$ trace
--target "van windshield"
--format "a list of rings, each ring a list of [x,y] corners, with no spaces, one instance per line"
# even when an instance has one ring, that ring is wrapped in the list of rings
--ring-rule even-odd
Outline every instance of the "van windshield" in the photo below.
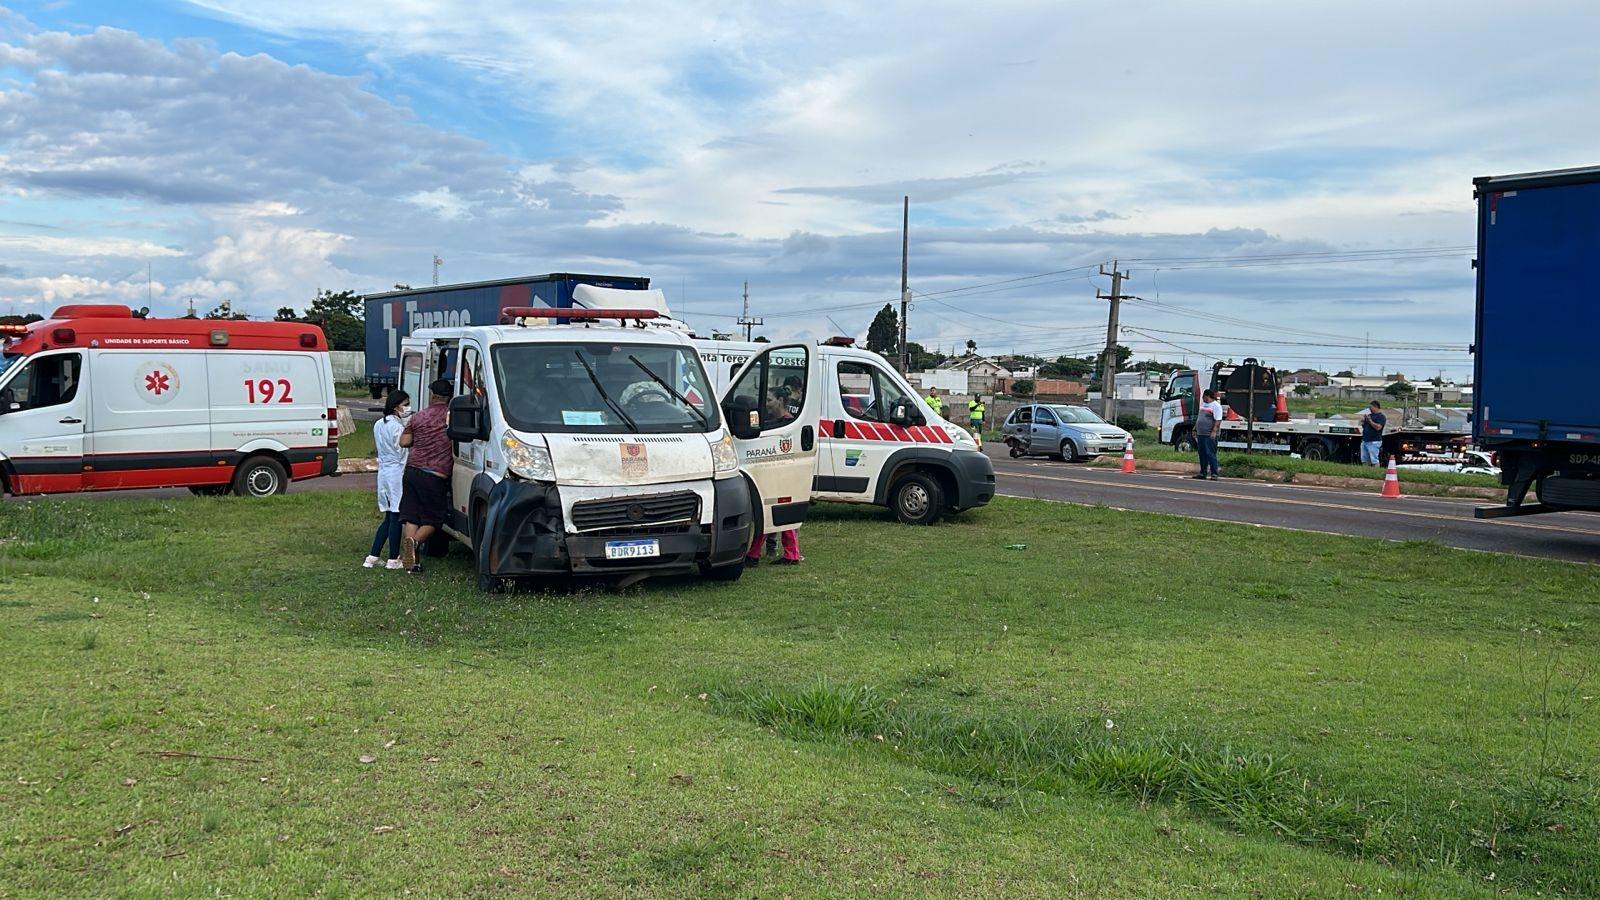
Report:
[[[552,433],[658,433],[711,432],[720,427],[720,415],[696,351],[677,345],[572,343],[504,344],[493,348],[492,357],[502,408],[508,423],[519,431]]]

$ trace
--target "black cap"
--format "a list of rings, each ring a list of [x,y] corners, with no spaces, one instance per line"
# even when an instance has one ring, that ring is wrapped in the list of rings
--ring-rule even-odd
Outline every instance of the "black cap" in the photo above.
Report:
[[[449,397],[454,389],[449,379],[441,378],[434,381],[430,384],[430,391],[433,395],[443,397]]]

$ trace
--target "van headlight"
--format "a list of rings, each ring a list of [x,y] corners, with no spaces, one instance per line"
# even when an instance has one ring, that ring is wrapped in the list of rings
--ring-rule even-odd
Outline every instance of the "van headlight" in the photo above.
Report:
[[[951,424],[945,424],[941,427],[956,444],[963,444],[976,449],[977,445],[971,434],[966,430],[958,426]]]
[[[552,459],[546,446],[525,443],[508,430],[502,437],[502,447],[505,454],[507,469],[512,473],[524,479],[543,481],[553,481],[555,477]]]
[[[711,446],[714,465],[714,473],[719,475],[736,472],[738,468],[738,457],[731,435],[724,433],[720,440],[712,442]]]

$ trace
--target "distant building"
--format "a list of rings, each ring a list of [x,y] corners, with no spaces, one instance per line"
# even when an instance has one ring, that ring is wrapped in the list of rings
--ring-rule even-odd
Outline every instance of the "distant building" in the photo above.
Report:
[[[969,354],[944,361],[937,370],[965,372],[967,379],[966,392],[990,394],[997,392],[998,379],[1015,377],[1011,371],[992,359],[975,354]]]
[[[1116,400],[1159,400],[1169,378],[1166,374],[1158,372],[1124,372],[1114,374],[1115,396]]]
[[[1087,393],[1085,384],[1075,380],[1046,378],[1044,379],[1028,379],[1034,382],[1034,390],[1027,398],[1043,402],[1080,403],[1086,399]],[[1014,386],[1017,381],[1026,380],[1019,378],[999,378],[997,382],[996,392],[1016,396]]]
[[[1308,369],[1301,369],[1281,378],[1281,384],[1291,387],[1303,384],[1308,385],[1314,388],[1328,385],[1330,379],[1325,373]]]

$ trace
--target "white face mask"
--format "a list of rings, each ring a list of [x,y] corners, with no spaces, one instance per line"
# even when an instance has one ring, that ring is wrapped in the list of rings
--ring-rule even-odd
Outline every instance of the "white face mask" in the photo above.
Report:
[[[410,408],[407,402],[396,407],[396,415],[402,418],[410,416]]]

